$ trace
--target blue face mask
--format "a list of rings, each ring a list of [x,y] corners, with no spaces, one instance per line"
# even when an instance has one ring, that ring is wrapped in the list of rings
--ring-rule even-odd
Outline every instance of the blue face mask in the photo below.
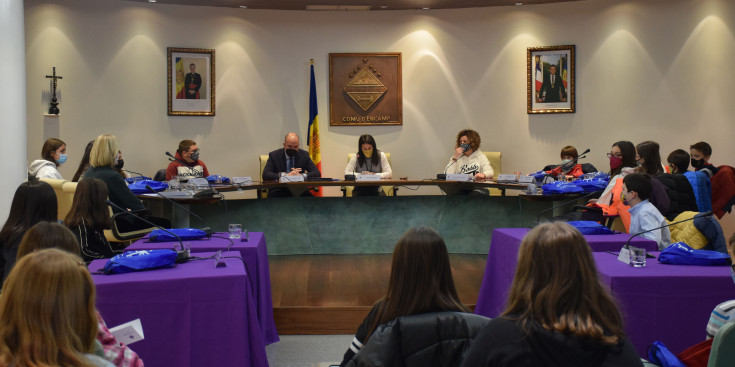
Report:
[[[67,154],[60,154],[60,156],[57,162],[59,165],[64,164],[67,160]]]
[[[465,152],[470,150],[471,149],[471,145],[466,143],[462,143],[464,144],[460,144],[460,146]]]

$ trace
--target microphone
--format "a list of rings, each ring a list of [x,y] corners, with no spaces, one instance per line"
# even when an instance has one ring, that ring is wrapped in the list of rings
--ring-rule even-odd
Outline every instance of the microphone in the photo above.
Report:
[[[167,151],[166,150],[165,155],[166,155],[173,159],[173,161],[176,161],[185,165],[187,165],[187,163],[177,158],[169,152]]]
[[[146,177],[141,173],[125,169],[123,169],[121,170],[127,172],[138,175],[142,177]]]
[[[181,164],[189,170],[190,175],[195,176],[196,176],[195,172],[192,167],[189,167],[189,163],[186,162],[177,158],[169,152],[167,150],[164,154],[171,158],[168,160],[173,162],[173,161],[177,162]]]
[[[113,207],[121,211],[126,214],[130,215],[140,220],[169,234],[177,238],[180,245],[181,251],[184,251],[184,246],[183,242],[180,237],[173,233],[160,226],[155,224],[148,220],[142,217],[119,206],[108,199],[104,202],[109,206]]]
[[[358,152],[355,157],[356,159],[355,164],[353,167],[353,171],[352,175],[346,175],[345,178],[346,181],[355,181],[356,179],[356,170],[358,163],[358,161],[360,157],[360,153]]]
[[[542,210],[537,213],[537,221],[535,222],[539,223],[541,215],[542,214],[549,211],[553,211],[555,209],[568,205],[568,204],[577,202],[579,200],[587,198],[596,194],[600,195],[601,191],[595,191],[588,194],[582,196],[554,206]]]
[[[205,223],[202,218],[186,208],[182,205],[161,194],[161,193],[153,189],[150,185],[146,185],[145,188],[161,197],[162,198],[167,201],[194,217],[204,224]],[[209,227],[200,228],[209,235],[211,234],[211,228]]]
[[[705,217],[713,215],[713,211],[708,211],[706,212],[700,213],[690,218],[686,219],[676,222],[670,223],[648,230],[637,233],[631,236],[628,240],[623,248],[629,251],[630,247],[630,243],[632,239],[640,235],[657,230],[684,222],[693,220],[697,218]]]
[[[589,148],[584,151],[584,152],[579,155],[577,159],[581,159],[586,158],[586,154],[590,152],[590,149]]]

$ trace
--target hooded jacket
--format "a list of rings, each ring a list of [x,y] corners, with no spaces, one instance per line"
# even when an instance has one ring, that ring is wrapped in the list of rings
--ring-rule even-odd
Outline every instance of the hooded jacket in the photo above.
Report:
[[[45,178],[54,179],[58,179],[63,180],[62,176],[59,172],[55,163],[44,159],[39,159],[33,161],[30,165],[28,171],[29,175],[35,177],[39,179]]]

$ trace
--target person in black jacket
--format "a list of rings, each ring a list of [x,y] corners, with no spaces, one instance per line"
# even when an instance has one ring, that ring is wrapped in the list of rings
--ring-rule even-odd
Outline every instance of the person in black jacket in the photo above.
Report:
[[[90,153],[90,166],[85,172],[82,178],[97,178],[104,182],[107,187],[109,200],[117,206],[112,208],[114,213],[122,212],[119,207],[143,217],[161,227],[170,228],[171,224],[169,220],[145,215],[144,211],[146,210],[141,201],[128,187],[121,175],[114,168],[118,163],[120,153],[116,137],[108,134],[103,134],[96,138]],[[152,227],[132,215],[122,215],[117,217],[115,224],[121,232],[128,232]]]
[[[377,327],[401,316],[444,311],[453,311],[468,312],[459,299],[453,280],[448,253],[443,238],[433,229],[426,227],[415,227],[407,231],[398,241],[394,249],[388,288],[385,296],[376,302],[366,318],[359,327],[350,347],[345,353],[341,366],[345,366],[368,340]]]
[[[276,181],[282,176],[306,175],[307,179],[321,177],[321,173],[310,157],[308,152],[299,148],[300,144],[298,135],[293,132],[289,132],[285,137],[282,149],[275,150],[270,153],[262,174],[262,181]],[[284,188],[274,188],[269,190],[268,197],[287,197],[291,195],[288,189]],[[301,196],[312,196],[307,191]]]
[[[72,231],[76,237],[79,248],[79,254],[86,263],[96,259],[110,258],[123,252],[123,248],[111,244],[106,238],[103,231],[112,227],[108,208],[105,202],[108,195],[106,184],[100,180],[92,178],[85,178],[78,183],[71,208],[64,222]]]
[[[462,366],[525,367],[539,366],[556,367],[582,366],[587,367],[605,366],[616,367],[642,366],[638,353],[625,335],[620,311],[612,297],[600,283],[591,251],[582,234],[569,224],[561,222],[541,224],[530,231],[520,245],[517,267],[505,310],[499,317],[490,321],[487,327],[476,336],[466,354]]]

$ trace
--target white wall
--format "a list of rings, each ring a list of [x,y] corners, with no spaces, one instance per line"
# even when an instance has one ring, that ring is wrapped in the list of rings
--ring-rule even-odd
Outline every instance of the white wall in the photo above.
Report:
[[[2,129],[0,135],[0,146],[4,154],[2,167],[3,177],[0,181],[0,223],[4,223],[9,213],[9,208],[17,186],[26,179],[26,129],[25,125],[26,117],[25,94],[25,65],[23,25],[23,0],[0,0],[0,45],[3,50],[16,52],[5,52],[0,61],[0,70],[2,70],[2,88],[0,88],[0,110],[3,114],[2,120]]]
[[[162,152],[175,150],[179,139],[196,139],[211,172],[231,176],[258,176],[257,155],[279,147],[285,133],[294,130],[307,134],[309,59],[314,57],[322,136],[323,176],[342,177],[346,153],[356,150],[356,137],[366,132],[375,136],[380,149],[393,153],[394,177],[429,178],[441,171],[452,152],[456,131],[468,127],[479,131],[483,139],[482,150],[503,151],[503,171],[531,172],[558,160],[559,148],[569,144],[593,150],[588,161],[605,171],[608,167],[605,154],[616,140],[659,141],[664,158],[671,151],[704,139],[714,147],[713,163],[733,165],[735,104],[729,92],[735,85],[735,39],[733,33],[735,6],[732,1],[651,0],[627,1],[591,0],[551,5],[516,6],[455,10],[355,12],[268,11],[179,6],[111,0],[68,0],[60,4],[37,0],[25,0],[29,159],[35,158],[50,127],[43,122],[42,90],[49,88],[45,76],[54,65],[62,76],[62,100],[58,136],[69,144],[69,162],[60,171],[71,178],[87,141],[104,132],[118,135],[128,168],[151,175],[168,163]],[[329,127],[328,122],[328,53],[333,52],[374,52],[395,51],[403,53],[404,126]],[[576,44],[577,113],[533,116],[526,113],[526,47],[564,44]],[[166,47],[214,48],[216,52],[216,117],[167,117]]]

